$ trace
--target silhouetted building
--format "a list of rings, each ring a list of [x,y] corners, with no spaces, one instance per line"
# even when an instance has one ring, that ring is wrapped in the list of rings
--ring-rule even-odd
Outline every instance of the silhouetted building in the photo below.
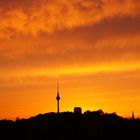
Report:
[[[16,121],[20,121],[20,118],[18,117],[16,117]]]
[[[57,80],[57,94],[56,98],[57,102],[57,113],[59,113],[59,102],[60,98],[59,93],[59,85]]]
[[[134,112],[132,112],[132,120],[134,120],[135,119]]]
[[[88,110],[83,113],[87,115],[91,113],[91,111],[89,110]]]
[[[77,114],[82,114],[82,111],[81,107],[75,107],[74,109],[74,113]]]

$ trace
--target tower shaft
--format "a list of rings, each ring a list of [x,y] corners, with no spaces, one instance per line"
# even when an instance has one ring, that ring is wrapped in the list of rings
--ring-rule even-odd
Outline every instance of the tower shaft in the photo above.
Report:
[[[59,113],[59,100],[57,100],[57,113]]]
[[[59,89],[58,80],[57,83],[57,94],[56,98],[57,102],[57,112],[58,114],[60,110],[59,107],[59,102],[60,98],[59,93]]]

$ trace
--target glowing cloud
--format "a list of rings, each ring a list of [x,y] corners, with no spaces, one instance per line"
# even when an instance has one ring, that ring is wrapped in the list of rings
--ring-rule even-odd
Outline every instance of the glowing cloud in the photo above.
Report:
[[[101,21],[105,19],[110,19],[115,17],[132,16],[138,16],[140,11],[140,1],[138,0],[122,0],[124,1],[116,0],[70,0],[72,1],[66,0],[33,0],[29,1],[25,0],[21,1],[13,0],[1,0],[0,3],[0,38],[10,38],[19,34],[27,35],[28,34],[36,35],[40,32],[52,33],[59,30],[70,29],[74,29],[72,28],[83,26],[92,25]]]

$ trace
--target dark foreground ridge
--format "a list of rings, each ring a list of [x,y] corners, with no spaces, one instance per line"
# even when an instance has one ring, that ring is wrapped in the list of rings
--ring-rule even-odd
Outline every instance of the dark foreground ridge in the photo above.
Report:
[[[82,139],[89,140],[129,140],[129,139],[134,140],[139,140],[140,138],[140,120],[138,119],[125,119],[121,117],[114,113],[110,114],[104,113],[100,110],[99,111],[89,112],[87,112],[83,114],[76,114],[69,112],[65,112],[57,114],[55,113],[40,114],[34,117],[32,117],[28,119],[17,119],[16,121],[6,120],[1,120],[0,123],[0,140],[54,140],[52,139],[59,140],[78,140]]]

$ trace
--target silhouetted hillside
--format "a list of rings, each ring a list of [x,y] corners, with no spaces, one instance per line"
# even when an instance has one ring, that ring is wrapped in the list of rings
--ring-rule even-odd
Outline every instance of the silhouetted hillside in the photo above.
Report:
[[[125,140],[132,139],[130,140],[140,139],[139,134],[140,136],[140,120],[138,119],[133,120],[131,119],[125,119],[121,117],[114,113],[110,114],[104,113],[100,110],[98,111],[90,112],[88,111],[83,114],[76,114],[69,112],[64,112],[59,114],[53,113],[44,114],[40,114],[34,117],[32,117],[28,119],[19,119],[15,121],[5,120],[1,120],[0,123],[0,140],[50,140],[54,139],[71,140],[77,139],[94,140],[102,140],[106,139],[111,140],[118,140],[122,139]]]

